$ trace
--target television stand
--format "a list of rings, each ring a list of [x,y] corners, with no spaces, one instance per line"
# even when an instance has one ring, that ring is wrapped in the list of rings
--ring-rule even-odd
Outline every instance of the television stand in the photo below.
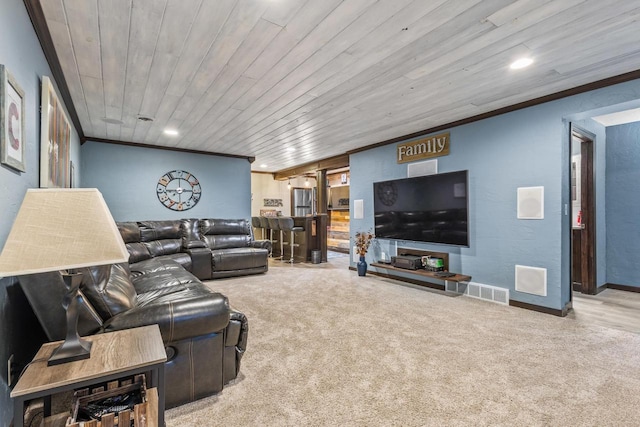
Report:
[[[471,280],[471,276],[463,275],[462,274],[449,272],[449,254],[444,252],[438,252],[409,248],[397,247],[397,253],[402,255],[427,256],[437,257],[443,260],[443,271],[431,271],[424,269],[414,270],[399,268],[387,263],[377,262],[369,264],[377,270],[374,274],[381,276],[414,284],[445,291],[447,287],[447,282],[467,282]],[[425,278],[444,282],[444,284],[430,282]],[[395,274],[397,272],[401,272],[416,277],[414,278],[403,275]]]
[[[454,273],[449,273],[452,275],[443,275],[444,272],[437,272],[425,270],[424,269],[412,270],[395,267],[389,264],[375,263],[371,263],[370,265],[379,269],[385,269],[392,272],[400,272],[426,278],[439,280],[447,282],[447,281],[460,282],[467,282],[471,280],[471,276]],[[404,277],[394,274],[387,274],[386,276],[394,279],[408,281],[414,284],[414,282]],[[445,285],[439,285],[430,283],[424,282],[425,285],[437,289],[445,290]]]

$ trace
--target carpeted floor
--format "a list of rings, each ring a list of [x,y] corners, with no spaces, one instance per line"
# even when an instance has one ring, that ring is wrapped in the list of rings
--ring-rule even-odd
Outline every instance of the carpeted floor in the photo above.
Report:
[[[167,411],[167,426],[500,426],[640,426],[640,335],[594,326],[585,326],[575,321],[430,290],[416,288],[373,276],[359,277],[347,268],[348,256],[317,265],[285,265],[276,261],[266,275],[211,281],[208,286],[227,295],[233,306],[247,314],[250,326],[248,348],[243,360],[240,377],[220,394]]]

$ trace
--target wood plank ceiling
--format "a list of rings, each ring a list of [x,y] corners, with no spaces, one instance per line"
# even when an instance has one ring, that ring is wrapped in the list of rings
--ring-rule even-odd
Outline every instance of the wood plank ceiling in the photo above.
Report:
[[[177,0],[39,0],[85,137],[256,157],[252,170],[276,171],[344,153],[368,145],[481,114],[599,80],[640,69],[640,0]],[[534,59],[533,65],[523,70],[510,70],[509,63],[524,55]],[[179,131],[178,137],[163,134],[166,127]],[[140,117],[154,118],[152,122],[140,121]]]

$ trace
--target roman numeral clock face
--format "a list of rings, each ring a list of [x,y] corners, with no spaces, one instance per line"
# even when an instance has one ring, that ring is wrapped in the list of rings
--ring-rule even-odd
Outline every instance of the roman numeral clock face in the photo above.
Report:
[[[177,211],[184,211],[192,208],[199,202],[201,195],[201,187],[196,177],[192,174],[188,172],[179,170],[174,170],[163,175],[159,180],[157,186],[157,195],[160,202],[169,209]]]

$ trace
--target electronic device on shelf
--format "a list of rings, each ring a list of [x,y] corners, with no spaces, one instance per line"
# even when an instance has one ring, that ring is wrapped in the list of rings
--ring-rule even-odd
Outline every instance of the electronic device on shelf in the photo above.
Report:
[[[444,260],[439,257],[432,256],[426,255],[428,256],[422,256],[421,261],[422,259],[422,265],[427,271],[436,272],[444,271]]]
[[[422,268],[422,261],[420,256],[410,255],[400,255],[396,256],[392,256],[391,261],[391,265],[395,267],[400,268],[412,270],[417,270]]]

